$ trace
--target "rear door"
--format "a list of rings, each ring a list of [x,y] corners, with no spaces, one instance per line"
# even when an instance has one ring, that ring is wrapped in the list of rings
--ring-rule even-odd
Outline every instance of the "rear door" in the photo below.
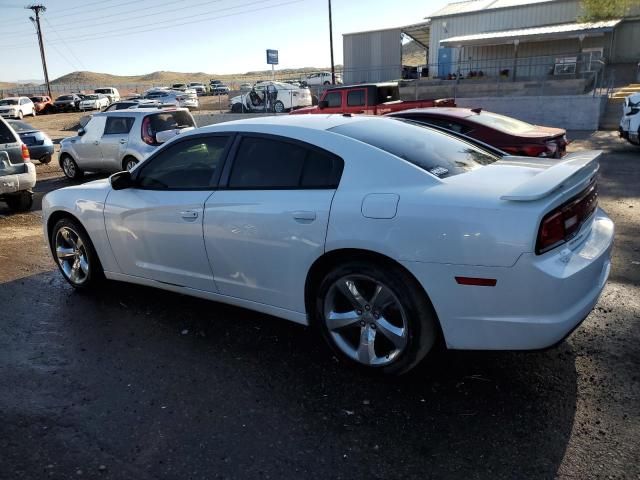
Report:
[[[135,117],[129,116],[107,116],[105,128],[100,142],[100,146],[102,157],[102,168],[106,170],[118,170],[123,169],[122,161],[129,139],[129,133],[135,121]]]
[[[331,203],[342,173],[343,161],[339,157],[310,145],[275,136],[250,134],[239,137],[233,149],[234,161],[223,175],[220,189],[206,201],[204,217],[204,234],[207,253],[220,293],[293,311],[304,312],[304,283],[311,264],[323,253]]]

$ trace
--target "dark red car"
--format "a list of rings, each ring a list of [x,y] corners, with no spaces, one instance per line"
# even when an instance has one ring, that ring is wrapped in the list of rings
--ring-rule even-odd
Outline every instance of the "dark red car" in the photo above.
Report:
[[[427,125],[433,125],[457,132],[478,140],[513,155],[554,158],[559,158],[565,155],[567,143],[566,131],[563,129],[533,125],[510,117],[477,109],[440,107],[407,110],[388,114],[388,116],[410,120]]]

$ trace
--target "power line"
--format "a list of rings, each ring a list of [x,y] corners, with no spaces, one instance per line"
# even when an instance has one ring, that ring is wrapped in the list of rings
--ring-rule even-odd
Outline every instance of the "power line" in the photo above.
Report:
[[[181,26],[205,22],[211,20],[216,20],[245,14],[297,3],[300,3],[309,0],[293,0],[285,2],[254,8],[245,11],[232,13],[224,15],[203,17],[201,14],[191,15],[170,20],[156,22],[156,25],[161,24],[170,23],[173,25],[155,27],[144,29],[137,29],[133,30],[129,27],[102,32],[96,32],[89,34],[85,34],[66,38],[66,40],[72,41],[79,40],[89,41],[107,38],[136,35],[143,33],[160,30],[166,30],[171,26]],[[252,6],[261,3],[273,0],[258,0],[244,4],[217,10],[219,11]],[[24,44],[15,44],[13,45],[0,45],[0,48],[24,48]],[[200,17],[196,20],[188,21],[180,23],[173,23],[177,20],[184,20],[196,17]],[[50,42],[59,44],[62,42]]]
[[[45,17],[44,19],[47,24],[53,31],[56,35],[64,44],[83,70],[87,70],[87,69],[82,62],[75,54],[74,52],[64,39],[50,23]],[[55,49],[55,43],[53,46]]]

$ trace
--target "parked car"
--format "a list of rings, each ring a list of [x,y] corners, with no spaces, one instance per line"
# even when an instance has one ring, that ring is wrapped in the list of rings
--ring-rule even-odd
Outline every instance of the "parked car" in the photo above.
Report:
[[[312,100],[310,90],[306,87],[297,87],[286,83],[269,81],[257,84],[248,92],[231,98],[230,103],[230,110],[234,113],[243,113],[272,111],[276,113],[281,113],[302,107],[308,106],[312,104]],[[271,98],[268,97],[270,92]]]
[[[26,97],[8,97],[0,100],[0,116],[7,118],[16,118],[21,119],[26,115],[36,116],[36,108],[32,101]]]
[[[61,112],[75,111],[79,109],[79,105],[82,99],[79,95],[75,94],[68,94],[57,97],[53,104],[56,111]]]
[[[188,90],[184,92],[180,91],[160,89],[161,90],[151,90],[145,93],[144,98],[148,100],[153,100],[163,104],[171,104],[180,107],[195,109],[199,108],[199,101],[196,93],[192,90]]]
[[[623,104],[623,112],[619,127],[619,132],[621,137],[636,145],[640,145],[640,93],[636,93],[626,97]]]
[[[230,91],[230,87],[224,84],[220,83],[215,85],[211,87],[211,94],[214,95],[227,95]]]
[[[188,88],[196,90],[195,91],[198,96],[202,96],[207,95],[207,89],[205,85],[199,82],[192,82],[188,84]]]
[[[54,144],[50,137],[44,132],[21,120],[7,120],[7,122],[14,131],[19,135],[20,139],[28,148],[31,159],[39,160],[43,164],[47,164],[51,162],[54,151]]]
[[[112,87],[107,87],[105,88],[99,88],[94,90],[95,95],[96,94],[102,94],[106,96],[109,100],[109,103],[113,103],[119,101],[120,101],[120,96],[119,92],[116,88]]]
[[[170,89],[173,90],[185,91],[188,87],[189,88],[187,84],[185,83],[176,83],[171,85]]]
[[[100,110],[106,107],[110,104],[109,100],[107,96],[103,94],[90,94],[80,101],[79,108],[81,111],[90,110]]]
[[[563,129],[533,125],[511,117],[485,111],[479,108],[472,109],[466,108],[440,108],[414,109],[391,113],[389,116],[411,120],[423,124],[440,126],[479,140],[511,154],[534,157],[541,157],[560,158],[566,154],[567,140],[566,131]]]
[[[53,102],[49,96],[35,96],[29,98],[33,103],[37,114],[44,114],[53,113],[54,109]]]
[[[43,220],[52,255],[64,278],[76,288],[96,287],[101,276],[228,303],[314,326],[341,360],[370,371],[399,375],[417,365],[441,338],[451,349],[510,350],[540,349],[557,343],[579,325],[596,303],[610,272],[614,224],[598,206],[595,180],[600,152],[579,152],[554,163],[513,156],[502,159],[442,131],[384,117],[335,115],[262,117],[204,127],[171,140],[131,172],[116,173],[110,179],[49,192],[43,200]]]
[[[163,106],[162,104],[157,101],[149,99],[136,99],[127,101],[123,101],[117,102],[112,104],[108,107],[104,109],[105,112],[110,111],[131,109],[140,108],[159,108]],[[174,105],[166,104],[165,107],[174,107]]]
[[[334,87],[325,90],[316,106],[295,110],[292,114],[316,114],[349,113],[379,115],[407,109],[439,106],[455,106],[455,102],[452,98],[434,100],[430,99],[407,101],[401,100],[397,82],[387,82]]]
[[[76,180],[81,177],[85,171],[98,171],[113,172],[132,169],[136,164],[143,161],[163,142],[183,132],[193,129],[195,125],[193,118],[187,109],[164,110],[139,108],[106,112],[94,114],[85,126],[79,130],[77,136],[65,138],[60,145],[59,163],[65,175],[70,179]]]
[[[33,188],[36,183],[36,169],[30,158],[28,147],[21,141],[19,136],[4,119],[0,116],[0,201],[4,201],[12,211],[26,211],[31,208],[33,201]]]
[[[332,80],[332,76],[331,72],[316,72],[311,74],[304,76],[300,79],[301,83],[310,86],[325,85],[329,85],[333,84]],[[343,83],[341,74],[335,73],[335,84],[337,85]]]

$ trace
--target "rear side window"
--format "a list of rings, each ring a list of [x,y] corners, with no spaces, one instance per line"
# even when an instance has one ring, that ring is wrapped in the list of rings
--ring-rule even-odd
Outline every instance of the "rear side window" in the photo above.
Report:
[[[331,92],[326,95],[325,99],[328,103],[328,107],[334,107],[332,108],[340,107],[341,105],[341,92]]]
[[[229,182],[229,188],[240,189],[311,189],[336,188],[339,182],[343,167],[343,160],[327,152],[297,144],[270,138],[258,137],[244,137],[241,142],[235,158]]]
[[[433,125],[437,126],[459,133],[465,134],[472,130],[467,126],[457,122],[442,118],[420,117],[399,117],[402,118],[406,118],[409,120],[415,121],[422,124]]]
[[[348,106],[365,106],[365,90],[363,89],[361,90],[354,90],[348,92],[347,101]]]
[[[131,117],[117,117],[108,117],[106,123],[104,135],[115,134],[128,134],[133,126],[135,119]]]
[[[403,120],[378,119],[376,120],[362,120],[332,128],[330,131],[356,139],[390,153],[407,161],[440,178],[448,177],[466,172],[497,161],[499,158],[473,145],[447,134]]]
[[[0,144],[9,143],[13,143],[18,141],[15,134],[11,129],[4,121],[0,120]]]

